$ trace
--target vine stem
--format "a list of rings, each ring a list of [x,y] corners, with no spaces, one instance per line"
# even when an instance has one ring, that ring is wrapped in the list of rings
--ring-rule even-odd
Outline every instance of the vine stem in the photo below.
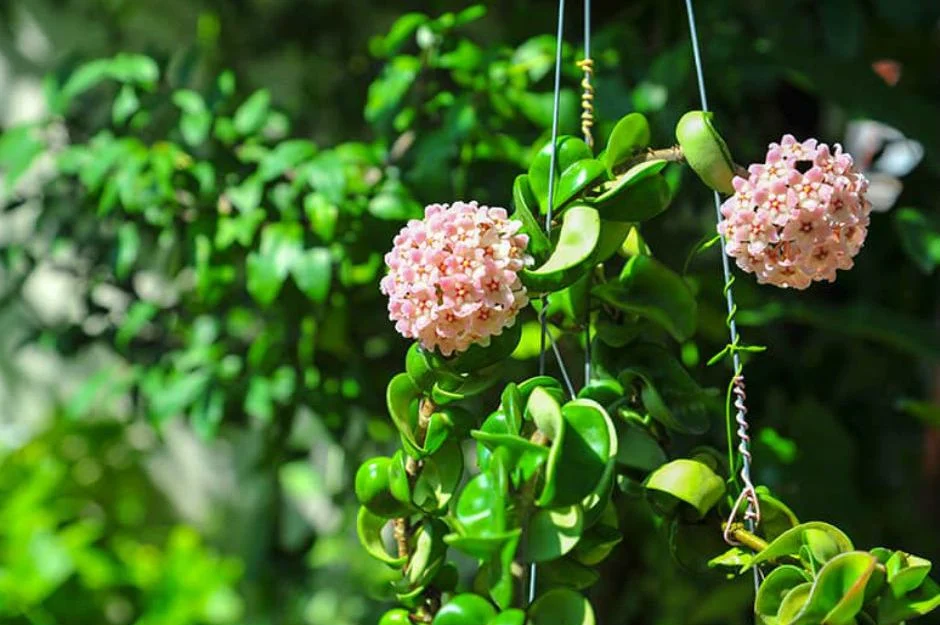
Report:
[[[410,521],[406,516],[393,519],[393,535],[397,544],[398,556],[402,558],[410,558],[410,549],[408,543],[411,532]],[[417,427],[415,433],[415,440],[420,445],[424,444],[431,416],[437,407],[428,397],[421,399],[419,406]],[[421,467],[421,462],[410,456],[406,456],[405,471],[411,486],[413,487]]]

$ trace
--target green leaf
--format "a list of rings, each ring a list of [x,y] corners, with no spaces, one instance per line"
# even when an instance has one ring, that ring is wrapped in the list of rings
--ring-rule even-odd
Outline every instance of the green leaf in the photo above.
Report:
[[[512,608],[502,612],[485,625],[525,625],[526,621],[526,615],[524,611],[516,608]]]
[[[593,294],[601,300],[621,310],[648,318],[665,328],[676,340],[685,341],[694,334],[697,322],[697,302],[689,287],[681,277],[649,256],[639,255],[630,259],[622,271],[619,281],[604,283],[593,288]]]
[[[777,615],[784,598],[793,588],[811,581],[809,577],[801,568],[791,565],[782,565],[770,572],[761,584],[755,599],[754,608],[760,622],[770,625],[777,625]]]
[[[404,571],[405,577],[404,581],[409,588],[423,588],[432,580],[445,562],[447,547],[443,540],[448,528],[442,521],[435,519],[425,519],[416,532],[411,556]],[[400,586],[399,590],[404,590]]]
[[[678,459],[657,468],[647,479],[644,485],[647,489],[669,494],[676,499],[692,506],[702,518],[725,494],[725,481],[705,464],[696,460]],[[673,507],[675,503],[666,503],[663,507],[667,511]]]
[[[779,608],[776,621],[766,625],[789,625],[794,624],[806,605],[813,587],[812,581],[797,585],[788,591],[784,597]]]
[[[406,372],[415,386],[423,391],[429,390],[435,381],[435,375],[433,370],[427,353],[421,347],[419,343],[414,342],[406,353]]]
[[[660,445],[646,429],[617,420],[614,421],[618,434],[618,449],[616,460],[622,466],[645,472],[654,470],[664,464],[667,460],[666,454]]]
[[[885,593],[879,601],[877,608],[877,625],[885,625],[898,623],[927,614],[940,607],[940,587],[931,578],[926,578],[920,587],[904,596],[898,598],[890,591]]]
[[[522,534],[515,534],[504,542],[499,551],[487,564],[484,570],[487,588],[490,596],[500,609],[505,609],[512,605],[515,582],[512,571],[516,552]]]
[[[510,470],[513,474],[513,482],[518,485],[532,478],[536,472],[545,462],[548,456],[548,448],[533,443],[518,435],[505,433],[495,433],[482,430],[475,430],[470,433],[483,447],[491,452],[499,447],[507,452],[507,463]],[[488,461],[482,461],[480,467],[485,469],[488,465]]]
[[[529,609],[529,615],[533,625],[595,625],[595,618],[593,610],[588,600],[578,592],[565,588],[558,588],[547,592],[537,599]]]
[[[128,276],[138,257],[140,246],[140,239],[136,223],[130,221],[121,225],[118,230],[117,237],[117,252],[115,260],[115,276],[122,279]]]
[[[521,337],[522,323],[514,323],[512,326],[502,329],[500,333],[489,337],[488,344],[484,345],[474,343],[465,351],[457,354],[451,358],[443,360],[448,368],[460,373],[468,373],[477,372],[497,363],[504,361],[515,349]]]
[[[726,143],[714,128],[712,112],[690,111],[681,118],[676,127],[676,137],[682,149],[685,160],[707,186],[726,195],[733,194],[732,180],[734,176],[734,164]]]
[[[650,175],[632,184],[612,188],[591,202],[597,207],[602,219],[617,222],[641,222],[656,216],[667,208],[671,200],[671,191],[665,178],[660,175]],[[646,170],[651,171],[657,167],[656,161],[642,164],[648,166]]]
[[[384,37],[380,37],[375,43],[370,43],[370,49],[375,56],[387,57],[398,52],[413,36],[415,31],[429,20],[428,16],[417,12],[410,12],[402,15],[390,26],[388,32]]]
[[[616,363],[622,368],[618,379],[627,387],[632,381],[633,376],[639,376],[644,382],[641,392],[641,399],[650,416],[669,428],[682,433],[700,434],[708,430],[712,414],[716,414],[719,403],[715,395],[701,388],[678,361],[664,347],[648,343],[640,343],[620,352]]]
[[[595,402],[585,399],[575,399],[561,407],[562,425],[554,434],[545,431],[552,441],[545,472],[545,483],[536,503],[541,507],[558,507],[579,503],[596,489],[603,477],[609,461],[616,452],[615,441],[611,435],[613,428],[604,409]],[[532,397],[537,397],[534,391]]]
[[[497,613],[493,605],[481,596],[470,593],[463,593],[455,596],[439,610],[432,621],[432,625],[483,625],[496,617]]]
[[[556,212],[563,207],[580,193],[589,187],[607,178],[607,169],[600,161],[593,159],[584,159],[573,164],[565,170],[555,184],[553,208]]]
[[[479,537],[502,537],[507,529],[506,509],[507,479],[501,472],[502,467],[491,465],[489,470],[472,478],[462,490],[454,510],[454,515],[462,534]]]
[[[877,561],[871,554],[864,552],[847,552],[835,556],[819,571],[805,606],[793,622],[808,625],[819,623],[826,625],[848,625],[855,622],[854,618],[862,608],[866,585],[875,569]]]
[[[552,587],[563,587],[578,590],[584,590],[594,585],[601,578],[596,570],[579,562],[571,554],[559,559],[543,563],[538,567],[539,583]]]
[[[268,118],[271,100],[269,92],[264,88],[256,91],[238,107],[233,118],[234,129],[242,136],[253,135],[263,128]]]
[[[925,211],[910,207],[905,207],[894,210],[894,224],[904,250],[920,269],[926,274],[931,274],[940,262],[940,219],[935,212],[929,213]]]
[[[371,123],[386,123],[390,121],[405,94],[410,90],[421,67],[421,63],[418,58],[411,56],[397,56],[386,64],[380,77],[374,81],[369,86],[364,114],[367,121]]]
[[[528,562],[542,562],[559,558],[573,549],[580,539],[583,526],[583,515],[579,506],[574,505],[560,508],[537,510],[530,519],[526,534],[526,542],[525,557]]]
[[[139,109],[140,103],[133,85],[124,85],[116,97],[112,106],[112,121],[117,126],[121,126]]]
[[[173,93],[173,102],[181,109],[182,113],[179,124],[180,131],[185,142],[192,146],[199,146],[207,139],[212,123],[212,116],[200,94],[190,90],[181,90]]]
[[[538,211],[538,203],[533,194],[528,180],[528,176],[523,174],[516,177],[513,186],[513,198],[514,212],[512,217],[523,224],[521,232],[529,236],[529,243],[526,251],[535,258],[537,262],[545,261],[551,251],[551,243],[545,234],[541,224],[536,220],[535,215]]]
[[[791,509],[778,499],[774,497],[766,486],[758,486],[756,490],[761,508],[761,531],[765,540],[771,541],[775,539],[786,531],[798,525],[799,521]]]
[[[324,303],[329,293],[332,273],[332,265],[330,251],[324,247],[305,250],[300,256],[295,258],[291,267],[291,273],[298,287],[312,300],[317,303]]]
[[[587,264],[598,243],[600,232],[600,219],[596,209],[586,206],[571,206],[564,214],[557,245],[548,259],[540,268],[532,270],[524,270],[522,276],[523,282],[535,292],[557,291],[573,283],[589,268]]]
[[[849,552],[854,549],[851,540],[839,529],[829,524],[821,522],[806,522],[786,531],[771,542],[766,548],[756,555],[752,564],[756,565],[775,560],[787,556],[796,556],[806,543],[805,535],[808,530],[820,532],[828,537],[839,553]],[[815,540],[819,543],[818,534]]]
[[[887,581],[893,595],[898,598],[909,593],[917,588],[924,582],[932,567],[931,562],[923,558],[895,550],[885,565],[887,577]]]
[[[633,225],[629,223],[604,220],[602,218],[600,238],[591,259],[589,263],[591,266],[606,261],[618,252],[633,229]]]
[[[608,169],[612,170],[619,164],[626,160],[638,151],[648,147],[650,140],[650,129],[648,121],[644,115],[634,112],[626,115],[617,122],[609,136],[603,159]]]
[[[543,213],[547,210],[547,205],[549,174],[551,167],[551,156],[552,148],[550,140],[534,157],[528,173],[528,180],[534,195]],[[570,136],[564,135],[557,138],[556,146],[557,146],[555,178],[556,183],[560,181],[563,174],[569,167],[581,160],[594,158],[590,148],[583,140]],[[557,188],[555,194],[558,198]],[[556,204],[555,209],[560,207]]]
[[[420,509],[433,512],[446,508],[455,493],[463,474],[464,461],[459,443],[455,440],[448,440],[443,443],[439,449],[422,461],[422,467],[414,486],[412,500]]]
[[[36,158],[42,153],[45,148],[37,127],[30,125],[24,125],[10,129],[0,135],[0,170],[3,174],[3,195],[6,195],[15,188],[16,182],[29,170]]]
[[[273,180],[302,163],[312,158],[316,152],[316,145],[308,140],[286,140],[264,155],[259,163],[258,176],[265,181]]]
[[[562,421],[561,408],[555,396],[541,386],[535,386],[529,394],[525,410],[525,417],[534,421],[538,429],[542,432],[551,440],[558,438],[564,426]]]
[[[358,469],[355,478],[355,494],[360,503],[373,514],[386,518],[397,517],[407,513],[408,505],[396,498],[392,491],[391,480],[400,481],[400,476],[396,474],[395,463],[392,458],[384,457],[375,457],[365,461]],[[408,500],[406,491],[402,498]],[[407,490],[407,476],[404,489]]]
[[[407,557],[395,557],[389,554],[382,538],[382,531],[388,520],[372,513],[364,507],[360,507],[356,526],[358,538],[369,555],[395,568],[399,568],[407,562]]]

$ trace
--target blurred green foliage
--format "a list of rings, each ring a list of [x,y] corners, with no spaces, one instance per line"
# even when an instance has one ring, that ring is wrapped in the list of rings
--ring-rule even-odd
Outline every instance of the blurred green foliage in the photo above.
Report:
[[[1,239],[0,299],[19,348],[41,347],[69,359],[103,346],[119,358],[87,378],[45,430],[3,452],[0,474],[0,612],[13,623],[375,623],[392,571],[377,570],[355,544],[352,476],[362,458],[391,449],[382,389],[401,364],[405,346],[386,319],[377,283],[392,235],[426,203],[461,198],[508,206],[514,179],[546,137],[551,108],[552,3],[520,2],[480,9],[429,2],[427,18],[407,3],[31,0],[0,4],[0,52],[13,75],[46,78],[43,89],[47,114],[0,136],[5,216],[30,224]],[[939,8],[916,0],[770,3],[724,0],[698,6],[712,104],[736,160],[746,163],[785,131],[837,141],[847,120],[860,117],[887,122],[926,146],[926,160],[905,179],[899,210],[877,216],[856,267],[836,284],[795,295],[757,286],[745,276],[735,283],[746,340],[770,345],[771,356],[755,356],[748,370],[758,476],[805,518],[831,518],[864,545],[888,543],[940,559],[938,442],[927,428],[937,423],[938,309],[936,186],[940,177],[936,27]],[[686,27],[679,4],[594,2],[599,136],[630,110],[650,114],[654,145],[666,145],[679,114],[695,102]],[[622,541],[591,595],[603,623],[731,623],[747,621],[748,585],[681,571],[668,556],[668,536],[645,509],[621,509]],[[161,434],[181,416],[208,446],[223,442],[239,463],[237,493],[251,505],[220,508],[214,523],[198,523],[168,506],[147,465],[152,452],[129,448],[129,427],[152,427]],[[672,176],[677,201],[643,230],[646,242],[669,266],[680,267],[697,240],[714,232],[708,194]],[[698,295],[698,335],[684,344],[684,362],[703,383],[721,387],[726,373],[703,364],[726,340],[715,251],[694,257],[688,276]],[[26,296],[31,277],[49,270],[68,276],[75,286],[77,314],[51,317]],[[579,24],[572,9],[562,99],[562,132],[576,132]],[[869,67],[883,57],[900,62],[903,79],[890,88]],[[32,27],[49,37],[45,56],[21,42]],[[520,371],[539,337],[531,333],[517,354]]]

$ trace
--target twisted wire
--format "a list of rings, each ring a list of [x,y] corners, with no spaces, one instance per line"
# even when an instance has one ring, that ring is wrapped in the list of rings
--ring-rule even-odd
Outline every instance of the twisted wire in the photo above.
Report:
[[[729,331],[730,342],[712,361],[730,354],[734,372],[729,388],[726,412],[730,413],[730,397],[734,396],[735,421],[737,424],[738,450],[741,460],[740,476],[742,489],[732,509],[726,524],[725,540],[734,545],[728,530],[735,520],[741,506],[746,502],[745,517],[745,524],[750,531],[754,531],[760,519],[759,501],[751,479],[750,437],[748,431],[745,385],[742,364],[739,352],[756,349],[741,347],[735,319],[737,308],[733,297],[732,286],[734,281],[726,251],[726,240],[721,235],[720,240],[724,284],[723,291],[725,296],[727,311],[726,324]],[[692,49],[702,110],[708,110],[703,68],[696,27],[692,0],[685,0],[689,25]],[[722,219],[720,208],[721,202],[718,192],[713,192],[716,215],[719,221]],[[754,580],[755,586],[759,585],[759,574],[755,568]]]
[[[595,90],[592,84],[594,72],[594,60],[588,57],[577,62],[577,66],[582,70],[584,74],[580,84],[582,89],[581,98],[581,130],[585,141],[589,146],[593,148],[594,142],[592,131],[595,122],[594,115],[594,108]]]
[[[584,58],[576,64],[584,73],[581,83],[582,91],[581,104],[582,108],[581,119],[581,128],[585,143],[593,149],[594,145],[592,130],[594,123],[594,102],[595,92],[592,84],[594,68],[594,62],[591,56],[591,0],[584,0],[584,31],[583,40]],[[584,384],[587,385],[592,380],[592,350],[590,329],[591,311],[591,290],[587,289],[585,296],[587,300],[585,308],[584,339]]]

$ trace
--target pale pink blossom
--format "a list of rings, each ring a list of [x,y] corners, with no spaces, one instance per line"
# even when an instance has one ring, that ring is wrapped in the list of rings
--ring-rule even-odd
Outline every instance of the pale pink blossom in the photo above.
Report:
[[[735,177],[733,181],[735,193],[722,204],[718,231],[725,240],[725,249],[742,270],[755,274],[759,282],[787,288],[804,289],[813,281],[834,281],[837,270],[850,269],[866,237],[871,206],[865,197],[869,182],[854,167],[852,157],[837,143],[832,148],[813,139],[799,142],[791,135],[785,135],[779,143],[771,143],[763,163],[749,165],[747,177]]]
[[[393,240],[395,246],[384,258],[390,272],[380,282],[381,291],[389,297],[388,311],[397,331],[407,338],[417,339],[426,350],[438,349],[445,357],[466,350],[473,344],[488,345],[491,337],[513,325],[517,314],[529,301],[518,274],[526,264],[525,250],[529,240],[527,235],[519,234],[522,222],[510,220],[504,208],[480,206],[475,202],[456,202],[452,205],[434,204],[426,207],[424,220],[410,220]]]

